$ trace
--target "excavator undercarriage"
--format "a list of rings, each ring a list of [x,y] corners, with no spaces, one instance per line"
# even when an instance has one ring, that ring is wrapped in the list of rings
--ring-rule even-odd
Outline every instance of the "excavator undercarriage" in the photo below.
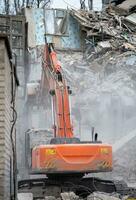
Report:
[[[123,196],[128,196],[128,199],[135,199],[136,197],[136,189],[131,187],[128,187],[126,183],[123,181],[106,180],[94,177],[87,177],[81,178],[74,176],[75,177],[71,176],[64,177],[56,176],[56,179],[55,177],[51,178],[39,178],[24,180],[19,181],[18,184],[19,193],[32,193],[33,195],[33,199],[43,199],[47,196],[54,196],[56,199],[59,198],[61,193],[66,192],[73,192],[81,198],[85,198],[94,192],[98,192],[107,193],[111,194],[116,193],[121,197],[119,198],[123,198]]]

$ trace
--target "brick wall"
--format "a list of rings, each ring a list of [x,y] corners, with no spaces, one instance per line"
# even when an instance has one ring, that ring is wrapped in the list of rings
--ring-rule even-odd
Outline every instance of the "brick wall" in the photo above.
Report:
[[[11,189],[11,168],[12,152],[10,136],[11,126],[12,115],[11,104],[11,68],[9,60],[9,45],[7,48],[7,39],[3,37],[2,39],[0,36],[0,200],[8,200],[10,199]]]

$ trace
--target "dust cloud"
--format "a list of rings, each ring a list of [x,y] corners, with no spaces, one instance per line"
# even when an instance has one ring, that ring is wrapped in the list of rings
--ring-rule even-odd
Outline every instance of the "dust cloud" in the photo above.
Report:
[[[136,134],[136,100],[136,55],[131,52],[126,52],[122,53],[118,52],[114,53],[107,53],[103,58],[97,59],[91,63],[91,61],[87,62],[84,58],[82,53],[60,53],[60,57],[63,67],[64,73],[67,79],[68,83],[71,87],[73,91],[73,95],[71,96],[72,106],[72,115],[74,123],[74,132],[76,136],[78,136],[83,140],[91,140],[91,127],[95,127],[95,131],[99,134],[99,140],[113,145],[113,148],[116,147],[114,151],[114,169],[110,176],[119,179],[123,179],[128,182],[132,182],[135,178],[135,164],[136,166],[135,157],[135,142],[134,138]]]

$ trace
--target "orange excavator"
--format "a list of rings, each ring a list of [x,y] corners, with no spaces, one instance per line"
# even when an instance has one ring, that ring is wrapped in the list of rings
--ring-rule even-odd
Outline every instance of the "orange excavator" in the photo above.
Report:
[[[112,170],[112,148],[109,144],[104,144],[97,139],[97,133],[92,132],[92,141],[84,142],[78,138],[74,137],[73,128],[71,123],[70,112],[69,100],[69,96],[72,92],[67,84],[63,74],[61,65],[57,58],[56,52],[55,52],[53,44],[46,44],[44,49],[43,62],[43,72],[41,81],[43,85],[42,89],[44,90],[44,84],[48,83],[48,90],[52,100],[53,119],[53,123],[54,137],[51,139],[49,144],[40,145],[36,146],[32,149],[32,171],[36,173],[40,173],[45,174],[48,176],[56,174],[63,175],[68,175],[75,174],[83,176],[85,174],[90,173],[103,172],[107,172]]]

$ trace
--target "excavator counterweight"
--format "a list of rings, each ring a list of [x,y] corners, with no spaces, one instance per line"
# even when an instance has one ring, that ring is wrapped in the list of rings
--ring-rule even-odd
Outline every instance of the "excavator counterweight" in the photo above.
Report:
[[[77,144],[73,143],[75,144],[60,144],[42,145],[33,149],[32,156],[33,159],[32,164],[33,172],[49,174],[51,173],[53,174],[64,173],[81,173],[83,174],[91,172],[91,173],[100,172],[104,172],[111,171],[112,169],[112,153],[111,148],[109,145],[101,144]]]

